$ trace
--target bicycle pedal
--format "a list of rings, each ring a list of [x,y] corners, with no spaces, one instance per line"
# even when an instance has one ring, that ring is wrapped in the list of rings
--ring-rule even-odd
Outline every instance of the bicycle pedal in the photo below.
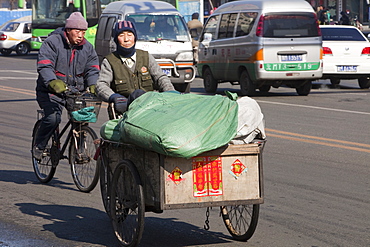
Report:
[[[90,162],[91,159],[87,156],[84,155],[84,156],[78,158],[77,156],[75,160],[77,162],[75,163],[82,164]]]

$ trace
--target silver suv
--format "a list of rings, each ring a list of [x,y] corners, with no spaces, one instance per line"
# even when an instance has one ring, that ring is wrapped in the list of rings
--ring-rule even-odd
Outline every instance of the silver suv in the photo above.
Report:
[[[31,31],[31,21],[12,21],[5,24],[0,30],[0,53],[4,55],[10,55],[14,51],[19,55],[25,55],[29,53],[31,49],[30,41],[32,36]]]

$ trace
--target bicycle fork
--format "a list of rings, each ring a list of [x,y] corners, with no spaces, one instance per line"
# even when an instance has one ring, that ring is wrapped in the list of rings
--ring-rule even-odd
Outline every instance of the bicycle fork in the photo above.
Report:
[[[80,125],[76,127],[78,128],[72,128],[71,139],[71,144],[69,145],[74,145],[74,149],[71,150],[75,150],[74,154],[76,155],[75,160],[75,161],[80,164],[91,161],[89,155],[85,153],[88,149],[86,140],[87,136],[85,132],[81,127],[83,127]]]

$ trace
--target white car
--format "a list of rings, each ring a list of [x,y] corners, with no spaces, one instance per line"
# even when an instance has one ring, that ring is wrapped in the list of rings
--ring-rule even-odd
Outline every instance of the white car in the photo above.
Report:
[[[366,36],[358,29],[354,26],[340,25],[321,25],[320,28],[322,33],[323,49],[323,79],[330,79],[331,84],[338,85],[341,79],[357,79],[360,88],[365,89],[370,88],[370,43]]]
[[[19,55],[25,55],[29,53],[31,49],[30,41],[32,36],[31,31],[31,21],[12,21],[5,24],[0,30],[0,53],[4,55],[10,55],[14,51]]]

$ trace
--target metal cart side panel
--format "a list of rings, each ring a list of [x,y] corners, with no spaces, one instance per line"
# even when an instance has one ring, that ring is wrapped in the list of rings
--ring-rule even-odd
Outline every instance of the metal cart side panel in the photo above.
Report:
[[[189,159],[166,156],[131,145],[127,144],[116,145],[112,143],[108,147],[109,158],[108,162],[112,169],[123,159],[129,159],[134,163],[138,170],[144,187],[145,197],[146,211],[159,211],[169,209],[189,208],[215,206],[254,204],[263,203],[262,165],[261,158],[262,146],[257,144],[230,145],[206,152]],[[198,177],[200,172],[209,183],[202,183],[201,178]],[[210,183],[214,184],[212,188],[208,188]],[[213,163],[207,161],[217,159]],[[196,166],[200,169],[195,171]]]
[[[258,204],[263,203],[262,178],[262,165],[259,161],[260,155],[260,147],[256,144],[249,144],[245,145],[231,145],[204,153],[190,159],[185,159],[170,157],[166,157],[164,161],[164,176],[165,180],[164,187],[164,209],[199,207],[250,204]],[[171,177],[172,173],[181,172],[181,178],[175,182]],[[209,182],[203,184],[196,181],[203,178]],[[211,160],[214,160],[212,165]],[[239,169],[239,172],[234,169]]]

